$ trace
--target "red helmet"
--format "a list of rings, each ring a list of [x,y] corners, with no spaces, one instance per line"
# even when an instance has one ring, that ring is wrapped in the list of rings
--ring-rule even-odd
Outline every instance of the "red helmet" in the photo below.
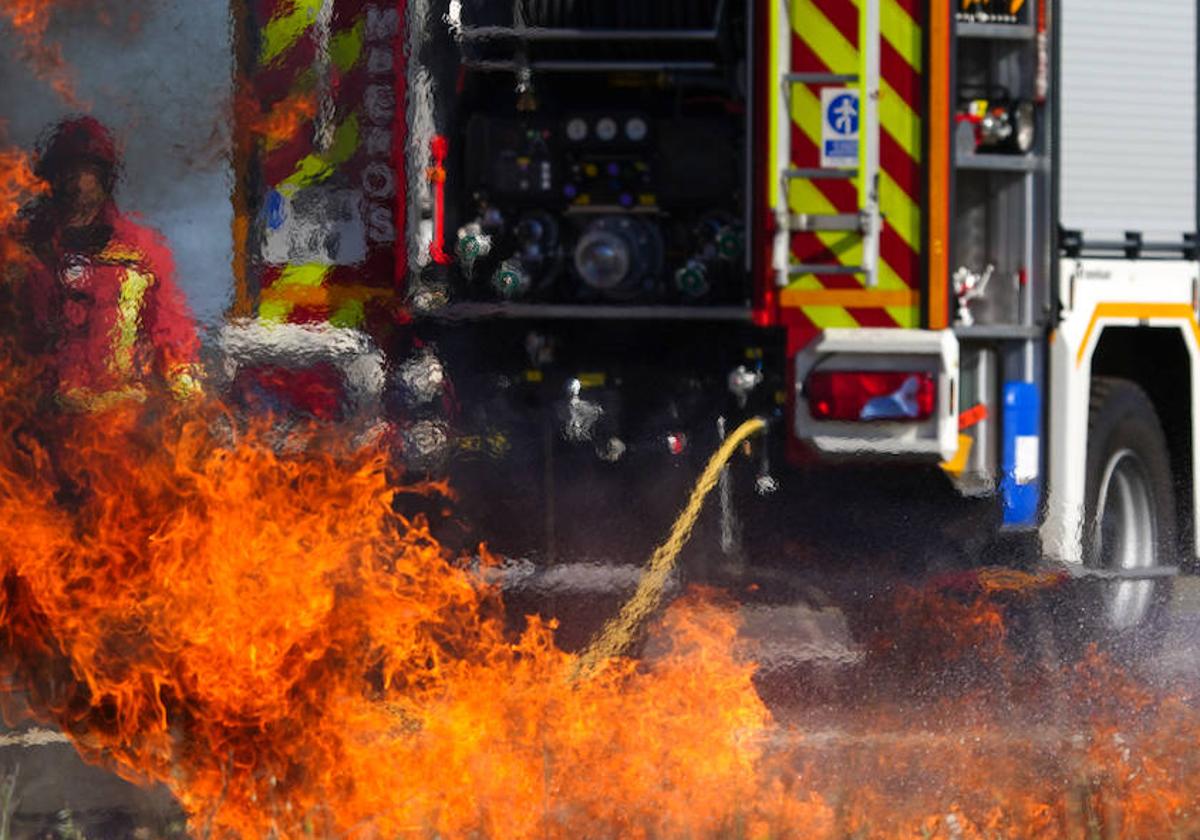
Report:
[[[40,143],[34,172],[39,178],[51,182],[69,165],[81,162],[88,162],[98,165],[105,174],[105,188],[111,191],[120,165],[116,143],[110,131],[98,120],[89,116],[68,117],[58,123],[45,135]]]

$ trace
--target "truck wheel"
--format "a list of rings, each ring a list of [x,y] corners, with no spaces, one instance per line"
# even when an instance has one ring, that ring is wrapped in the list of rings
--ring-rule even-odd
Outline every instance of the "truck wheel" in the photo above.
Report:
[[[1175,565],[1175,508],[1171,467],[1166,439],[1152,403],[1140,386],[1121,379],[1095,378],[1092,385],[1087,450],[1086,501],[1083,541],[1085,567],[1105,571],[1134,573]],[[1084,577],[1079,584],[1081,642],[1095,641],[1113,652],[1128,653],[1155,648],[1164,634],[1172,582],[1170,578],[1157,578],[1098,581]]]

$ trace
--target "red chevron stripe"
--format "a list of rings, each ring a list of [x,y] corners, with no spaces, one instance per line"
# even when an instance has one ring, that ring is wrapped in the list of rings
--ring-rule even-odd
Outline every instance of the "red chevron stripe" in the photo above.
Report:
[[[293,8],[293,3],[289,0],[257,0],[254,4],[253,11],[255,18],[260,26],[264,24],[272,18],[283,14],[289,11]]]
[[[316,47],[311,38],[302,38],[289,50],[267,65],[258,65],[254,75],[254,86],[260,98],[267,102],[273,102],[289,94],[296,85],[298,77],[312,68],[316,58]]]
[[[857,209],[858,196],[857,189],[850,180],[828,179],[819,179],[811,181],[838,212],[852,212]],[[798,167],[818,167],[820,163],[819,149],[802,129],[793,122],[792,130],[793,160]]]
[[[290,142],[274,149],[263,157],[262,162],[263,182],[270,187],[275,187],[292,174],[300,160],[313,152],[312,135],[312,123],[306,123],[301,133]]]
[[[922,166],[908,156],[906,151],[885,131],[880,131],[880,162],[882,170],[888,174],[908,197],[919,204],[920,192],[919,182]]]
[[[919,255],[885,221],[880,243],[881,257],[908,286],[915,287],[920,267]],[[857,208],[857,192],[849,182],[839,181],[813,180],[812,184],[827,200],[842,212],[854,212]],[[810,262],[834,262],[836,258],[814,233],[795,234],[793,250],[799,260]],[[899,159],[893,162],[895,169],[908,173],[910,186],[914,164],[896,145],[895,151],[899,153]],[[831,285],[824,276],[820,280],[828,288],[846,288],[840,281],[849,280],[851,284],[856,284],[854,278],[838,275],[836,285]],[[801,136],[799,142],[808,146],[814,154],[815,148],[804,132],[799,132]],[[898,181],[902,186],[906,181]]]
[[[885,220],[880,239],[880,257],[909,287],[916,287],[920,267],[919,253],[913,250]],[[809,262],[834,262],[837,258],[814,233],[799,233],[794,236],[792,248],[798,260]],[[849,186],[846,182],[814,181],[813,186],[832,202],[833,198],[830,194],[831,189],[844,189]],[[823,276],[820,281],[828,288],[844,288],[840,281],[845,280],[856,281],[843,275],[837,275],[838,283],[832,286]],[[852,212],[857,206],[857,196],[852,192],[851,197],[853,204],[847,212]]]
[[[916,24],[921,25],[924,19],[922,4],[915,0],[896,0],[897,5],[905,11]]]
[[[922,166],[911,158],[892,137],[885,130],[881,133],[880,166],[912,201],[919,202]],[[910,108],[919,113],[922,94],[922,79],[889,43],[884,40],[881,56],[881,75]],[[880,257],[911,289],[917,286],[920,267],[920,256],[885,221],[880,242]],[[858,45],[858,8],[844,0],[812,0],[818,9],[852,45]],[[853,212],[857,207],[857,190],[849,181],[815,180],[811,184],[840,212]],[[792,237],[792,250],[797,260],[808,262],[836,262],[836,257],[814,233],[800,233]],[[793,32],[792,45],[792,68],[799,72],[829,72],[829,68],[800,36]],[[792,126],[792,160],[797,167],[819,167],[819,149],[799,126]],[[881,308],[849,310],[856,321],[865,326],[896,326],[895,321]],[[820,275],[817,280],[827,289],[857,288],[861,284],[856,277],[844,275]],[[899,5],[915,20],[915,0],[899,0]],[[822,85],[810,85],[810,90],[819,97]]]
[[[813,4],[833,25],[853,47],[857,50],[859,35],[859,11],[857,6],[847,0],[812,0]]]
[[[885,39],[881,39],[882,44],[881,55],[881,76],[914,112],[921,113],[921,78],[893,46]]]
[[[920,268],[920,256],[910,248],[891,226],[887,225],[886,220],[880,236],[880,257],[898,276],[910,288],[917,288]]]
[[[819,331],[815,325],[804,313],[799,307],[785,307],[781,310],[780,317],[781,325],[787,327],[787,352],[789,359],[809,344]],[[791,364],[787,365],[789,377],[794,376],[794,368]]]
[[[861,327],[872,327],[889,328],[898,326],[897,321],[882,307],[861,308],[853,307],[847,307],[847,311]]]
[[[825,73],[830,71],[825,64],[799,35],[793,31],[791,48],[792,64],[792,69],[799,72],[810,72]]]

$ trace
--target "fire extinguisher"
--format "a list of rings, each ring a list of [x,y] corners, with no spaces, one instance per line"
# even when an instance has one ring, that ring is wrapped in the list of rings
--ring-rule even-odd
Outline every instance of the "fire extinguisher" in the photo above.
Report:
[[[1032,151],[1035,140],[1035,109],[1032,102],[1024,100],[1014,100],[1004,89],[998,89],[990,96],[980,96],[967,98],[961,103],[955,119],[960,132],[970,131],[974,152],[1027,154]]]

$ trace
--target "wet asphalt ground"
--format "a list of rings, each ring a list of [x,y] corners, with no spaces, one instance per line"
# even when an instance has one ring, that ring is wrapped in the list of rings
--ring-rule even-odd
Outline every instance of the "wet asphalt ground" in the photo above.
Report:
[[[0,731],[0,808],[12,813],[12,838],[136,838],[142,840],[184,836],[184,817],[164,787],[139,788],[106,770],[85,764],[64,737],[50,726],[28,723]],[[760,690],[781,720],[814,727],[806,732],[806,742],[835,744],[849,734],[823,721],[837,718],[803,708],[810,703],[833,709],[841,700],[856,694],[865,651],[853,637],[846,614],[806,582],[784,582],[775,571],[772,579],[756,579],[740,609],[742,652],[759,663]],[[562,565],[548,570],[517,562],[496,573],[512,595],[513,609],[519,613],[523,598],[565,616],[583,616],[573,624],[569,619],[563,628],[564,644],[581,644],[609,608],[614,609],[637,582],[637,566]],[[1167,638],[1143,671],[1166,685],[1200,688],[1200,578],[1181,578],[1176,583]],[[762,597],[763,587],[775,580],[774,592],[789,591],[790,597]]]

